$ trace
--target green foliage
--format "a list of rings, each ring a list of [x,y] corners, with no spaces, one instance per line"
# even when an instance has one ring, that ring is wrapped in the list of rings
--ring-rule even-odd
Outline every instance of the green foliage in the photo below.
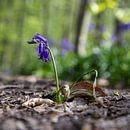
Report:
[[[126,85],[130,84],[130,75],[129,71],[130,65],[130,61],[129,59],[130,55],[129,48],[130,50],[130,45],[127,46],[127,48],[121,45],[115,44],[113,44],[110,48],[108,47],[102,47],[98,48],[100,52],[91,54],[84,58],[76,56],[77,62],[74,63],[76,64],[73,64],[73,67],[66,68],[61,75],[61,78],[65,79],[72,80],[74,81],[76,78],[77,77],[85,72],[90,71],[88,70],[94,69],[98,70],[99,74],[99,78],[104,78],[109,80],[111,85],[117,84],[120,83],[124,85]],[[91,79],[93,77],[86,77]],[[68,63],[69,65],[69,62],[66,62],[66,64]]]
[[[92,10],[92,13],[96,14],[96,15],[106,10],[107,9],[115,9],[117,7],[118,3],[118,1],[116,0],[99,0],[98,2],[94,1],[90,3],[90,7],[89,5],[91,12]]]
[[[129,57],[130,56],[129,52],[130,46],[126,46],[128,47],[127,48],[122,45],[119,45],[115,44],[113,45],[112,45],[110,49],[103,49],[101,50],[100,67],[100,72],[101,76],[106,78],[110,80],[111,82],[111,84],[118,84],[118,82],[122,83],[122,84],[126,85],[130,84],[130,78],[129,80],[130,75],[129,70],[130,66],[130,62]],[[125,44],[127,45],[127,43]]]

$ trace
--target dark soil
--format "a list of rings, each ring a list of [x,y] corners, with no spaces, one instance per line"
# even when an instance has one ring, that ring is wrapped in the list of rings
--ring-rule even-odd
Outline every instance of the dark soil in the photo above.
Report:
[[[0,130],[129,130],[130,128],[130,90],[113,90],[105,89],[105,91],[109,96],[97,98],[97,100],[93,100],[89,97],[77,97],[63,104],[45,104],[47,103],[39,104],[35,104],[29,107],[27,106],[22,106],[22,104],[30,99],[35,98],[39,98],[41,99],[46,98],[50,98],[55,89],[55,82],[51,80],[45,79],[46,80],[37,79],[33,77],[18,77],[13,78],[5,77],[1,77],[0,80]]]

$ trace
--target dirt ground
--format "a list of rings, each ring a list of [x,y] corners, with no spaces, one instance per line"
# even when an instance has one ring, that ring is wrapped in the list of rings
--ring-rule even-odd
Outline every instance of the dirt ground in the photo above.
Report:
[[[0,130],[129,130],[130,128],[130,89],[124,90],[118,90],[104,89],[108,96],[98,98],[97,100],[93,100],[88,97],[76,97],[63,104],[57,104],[50,100],[45,99],[50,98],[55,89],[55,82],[51,80],[46,79],[42,80],[34,77],[19,77],[15,78],[7,77],[0,77]]]

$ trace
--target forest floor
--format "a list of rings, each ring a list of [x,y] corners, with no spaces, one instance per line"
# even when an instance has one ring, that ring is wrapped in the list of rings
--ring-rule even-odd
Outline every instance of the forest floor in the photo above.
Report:
[[[49,100],[41,100],[43,99],[50,98],[46,95],[51,95],[55,89],[55,82],[51,80],[46,79],[42,80],[34,77],[19,77],[15,78],[5,77],[1,77],[0,80],[0,130],[129,130],[130,126],[130,89],[118,90],[114,90],[106,88],[104,91],[109,95],[102,97],[97,100],[91,100],[87,97],[77,97],[63,104],[57,104]]]

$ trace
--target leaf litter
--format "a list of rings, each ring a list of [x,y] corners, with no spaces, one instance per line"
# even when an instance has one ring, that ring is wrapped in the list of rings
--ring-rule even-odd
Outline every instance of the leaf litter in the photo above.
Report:
[[[93,84],[85,81],[75,83],[70,92],[70,96],[68,100],[62,104],[57,104],[53,102],[53,94],[55,86],[54,82],[51,80],[35,80],[35,82],[29,81],[25,78],[15,78],[10,80],[0,79],[0,119],[1,117],[0,124],[0,130],[9,130],[8,124],[11,130],[17,130],[21,129],[28,130],[59,130],[63,129],[64,130],[85,130],[83,129],[94,130],[100,129],[104,130],[108,129],[112,129],[118,130],[120,126],[121,130],[127,130],[130,126],[130,90],[113,90],[107,89],[107,95],[104,90],[97,86],[95,87],[97,98],[96,96],[96,101],[93,97],[93,92],[92,90]],[[12,86],[15,85],[15,87]]]

